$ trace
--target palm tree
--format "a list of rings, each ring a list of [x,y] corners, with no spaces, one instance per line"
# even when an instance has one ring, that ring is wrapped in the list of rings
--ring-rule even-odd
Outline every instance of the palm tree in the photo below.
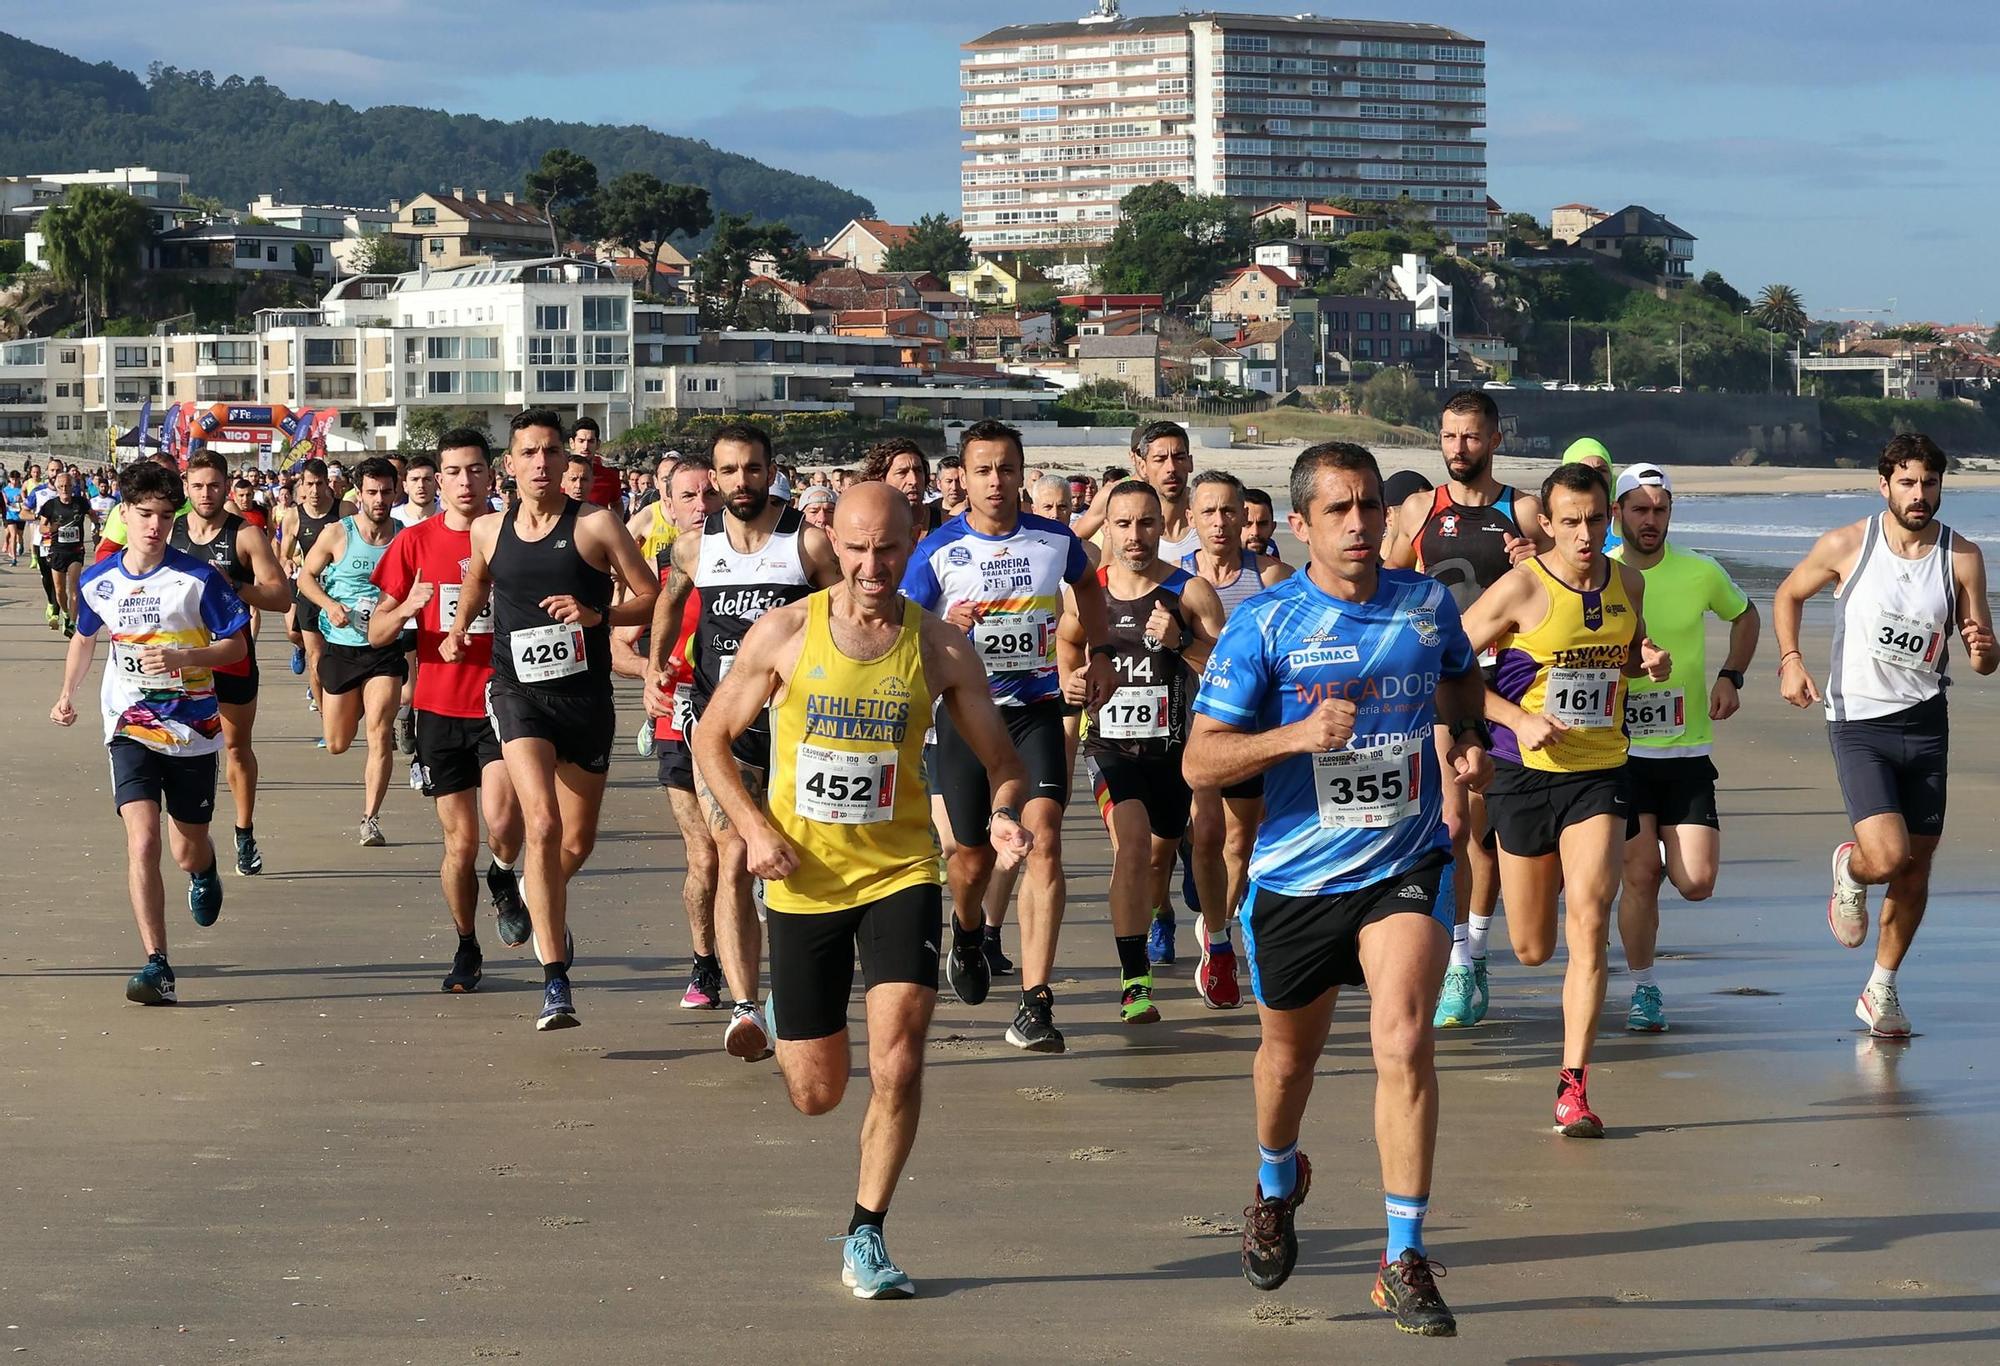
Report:
[[[1770,284],[1761,289],[1753,308],[1758,321],[1769,330],[1789,334],[1801,332],[1807,326],[1808,318],[1800,296],[1793,287],[1781,284]]]

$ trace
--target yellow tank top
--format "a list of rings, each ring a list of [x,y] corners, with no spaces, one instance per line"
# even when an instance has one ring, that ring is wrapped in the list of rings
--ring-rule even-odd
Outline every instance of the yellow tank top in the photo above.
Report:
[[[642,556],[649,565],[660,567],[660,557],[677,539],[678,529],[668,520],[664,500],[651,505],[653,513],[652,523],[640,547]]]
[[[1539,557],[1528,562],[1541,579],[1550,607],[1544,620],[1531,630],[1505,635],[1498,641],[1494,689],[1527,712],[1557,716],[1571,727],[1546,748],[1522,752],[1511,730],[1497,726],[1495,754],[1541,771],[1573,773],[1617,768],[1625,761],[1628,743],[1624,728],[1625,667],[1638,618],[1627,595],[1620,566],[1610,562],[1607,583],[1600,591],[1580,592],[1551,575]]]
[[[900,633],[886,654],[870,662],[850,659],[835,644],[829,625],[829,591],[810,594],[802,648],[791,677],[771,702],[773,766],[767,805],[774,825],[800,852],[800,866],[789,878],[765,885],[767,907],[788,913],[824,913],[852,909],[896,892],[940,881],[941,862],[922,773],[922,747],[934,700],[923,670],[920,646],[921,609],[906,600]]]

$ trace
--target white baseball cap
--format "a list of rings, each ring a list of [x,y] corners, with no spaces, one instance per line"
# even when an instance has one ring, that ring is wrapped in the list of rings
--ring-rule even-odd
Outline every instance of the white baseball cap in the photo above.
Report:
[[[1661,488],[1672,493],[1672,479],[1662,467],[1649,463],[1638,463],[1627,466],[1620,474],[1617,480],[1615,494],[1617,499],[1622,499],[1628,493],[1638,488],[1648,486]]]

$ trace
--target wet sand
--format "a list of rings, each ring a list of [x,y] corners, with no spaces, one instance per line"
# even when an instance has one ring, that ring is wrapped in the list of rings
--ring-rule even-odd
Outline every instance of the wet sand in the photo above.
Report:
[[[39,1362],[672,1362],[736,1358],[852,1360],[1641,1362],[1703,1360],[1987,1362],[2000,1352],[2000,1175],[1989,900],[2000,770],[1988,745],[2000,708],[1985,679],[1959,687],[1954,813],[1931,915],[1901,982],[1921,1038],[1898,1045],[1860,1039],[1850,1010],[1869,957],[1837,947],[1824,926],[1826,855],[1843,829],[1820,719],[1782,706],[1762,658],[1745,713],[1723,728],[1725,863],[1719,897],[1699,908],[1666,901],[1662,977],[1673,1033],[1603,1036],[1591,1094],[1611,1128],[1601,1144],[1551,1134],[1561,963],[1524,971],[1498,946],[1489,1022],[1442,1041],[1443,1134],[1428,1237],[1462,1328],[1456,1344],[1404,1339],[1366,1301],[1382,1235],[1365,1029],[1355,1009],[1337,1019],[1303,1140],[1317,1167],[1294,1280],[1267,1296],[1240,1280],[1237,1232],[1255,1168],[1250,1110],[1255,1015],[1202,1010],[1185,960],[1163,974],[1160,1027],[1121,1029],[1104,896],[1109,853],[1084,800],[1072,806],[1072,911],[1057,992],[1071,1055],[1032,1059],[1003,1046],[1007,989],[978,1010],[943,1004],[932,1038],[924,1129],[888,1226],[891,1249],[924,1290],[914,1303],[861,1304],[837,1284],[865,1075],[833,1117],[810,1121],[791,1112],[773,1067],[723,1056],[720,1015],[675,1009],[687,966],[677,868],[651,763],[620,755],[598,851],[575,890],[581,1030],[535,1035],[538,972],[486,932],[487,985],[471,998],[437,991],[453,942],[436,890],[434,818],[397,772],[383,817],[389,848],[355,847],[360,757],[320,754],[279,640],[264,644],[262,879],[226,878],[229,902],[213,930],[192,928],[169,874],[169,928],[184,1004],[148,1011],[121,1000],[138,955],[97,729],[48,726],[61,642],[39,626],[39,590],[26,569],[0,572],[0,677],[16,778],[8,913],[0,923],[0,1118],[10,1193],[0,1257],[0,1346]],[[1603,1024],[1618,1027],[1628,989],[1615,974]]]

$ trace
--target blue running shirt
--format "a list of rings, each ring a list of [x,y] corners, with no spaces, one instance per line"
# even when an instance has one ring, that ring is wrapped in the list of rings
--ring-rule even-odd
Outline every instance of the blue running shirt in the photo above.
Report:
[[[1254,597],[1232,613],[1207,666],[1193,710],[1245,732],[1264,732],[1305,719],[1328,695],[1357,704],[1354,736],[1344,751],[1286,757],[1265,774],[1265,813],[1257,833],[1248,874],[1256,885],[1287,896],[1325,895],[1357,890],[1405,873],[1433,850],[1448,849],[1432,735],[1435,691],[1441,678],[1468,674],[1477,667],[1450,591],[1436,580],[1413,572],[1382,569],[1375,595],[1365,603],[1347,603],[1321,590],[1304,571]]]
[[[975,531],[962,513],[925,537],[910,560],[902,586],[904,596],[940,616],[957,603],[970,600],[981,612],[970,638],[988,670],[992,694],[998,705],[1018,705],[1060,698],[1055,651],[1057,626],[1063,610],[1062,585],[1075,584],[1090,572],[1082,542],[1068,527],[1024,512],[1011,535],[997,539]]]

